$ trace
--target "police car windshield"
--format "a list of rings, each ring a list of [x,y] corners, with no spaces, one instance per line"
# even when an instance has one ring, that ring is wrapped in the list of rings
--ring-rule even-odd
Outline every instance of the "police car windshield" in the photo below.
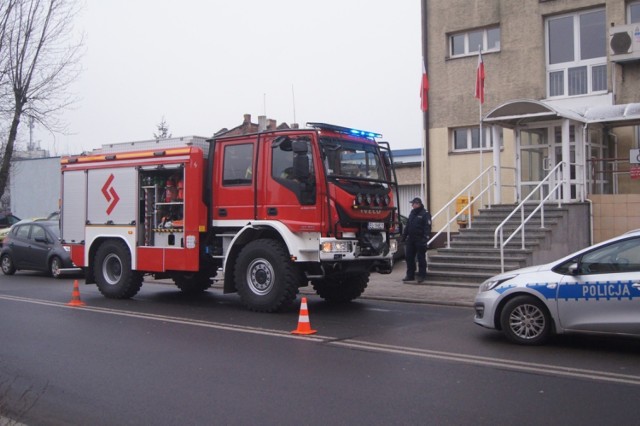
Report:
[[[387,181],[386,175],[381,156],[377,146],[369,144],[331,138],[321,138],[320,143],[326,172],[329,177],[356,180]]]

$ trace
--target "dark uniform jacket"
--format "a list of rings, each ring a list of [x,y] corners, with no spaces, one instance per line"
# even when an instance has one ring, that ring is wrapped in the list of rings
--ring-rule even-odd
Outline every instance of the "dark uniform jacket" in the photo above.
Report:
[[[431,231],[431,214],[422,206],[412,210],[409,215],[407,223],[403,231],[403,239],[407,240],[410,242],[427,244]]]

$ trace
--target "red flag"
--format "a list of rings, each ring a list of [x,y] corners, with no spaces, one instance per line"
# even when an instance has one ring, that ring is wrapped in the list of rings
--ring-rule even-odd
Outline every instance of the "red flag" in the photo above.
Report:
[[[423,61],[423,69],[421,87],[420,96],[421,94],[421,108],[423,112],[428,110],[428,94],[429,84],[424,63]]]
[[[484,89],[485,71],[481,51],[479,51],[478,63],[477,68],[476,75],[475,94],[475,98],[479,99],[480,103],[483,104],[484,102]]]

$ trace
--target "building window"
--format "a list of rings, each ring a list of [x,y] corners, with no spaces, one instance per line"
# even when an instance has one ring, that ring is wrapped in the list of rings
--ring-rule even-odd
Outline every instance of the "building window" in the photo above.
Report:
[[[629,22],[630,24],[635,23],[640,23],[640,1],[635,2],[629,3],[628,8],[628,16]]]
[[[454,152],[479,151],[480,149],[480,131],[479,127],[468,127],[464,128],[452,129],[452,144]],[[483,150],[487,150],[493,148],[492,132],[490,127],[484,127],[483,130],[484,137],[482,143]],[[502,148],[502,128],[500,131],[500,145]]]
[[[500,27],[491,27],[493,28],[482,29],[453,34],[449,36],[450,56],[455,57],[466,56],[478,53],[478,49],[481,48],[483,52],[500,51]]]
[[[546,22],[548,93],[548,97],[573,96],[606,92],[607,88],[607,72],[606,61],[607,49],[605,10],[599,9],[549,18]]]

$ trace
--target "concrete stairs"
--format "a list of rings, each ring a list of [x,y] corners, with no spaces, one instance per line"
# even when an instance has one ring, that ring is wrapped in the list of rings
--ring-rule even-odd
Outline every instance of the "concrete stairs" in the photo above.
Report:
[[[480,209],[469,228],[461,229],[459,233],[452,237],[450,247],[428,251],[428,276],[425,284],[438,285],[451,285],[476,288],[485,280],[501,272],[500,249],[494,247],[494,233],[496,228],[514,209],[515,205],[495,205],[490,208]],[[544,228],[541,228],[540,211],[525,226],[526,232],[525,248],[522,249],[522,238],[520,233],[515,236],[505,248],[505,272],[531,265],[540,256],[536,256],[536,251],[545,250],[553,243],[553,229],[563,222],[567,220],[567,209],[559,208],[555,205],[545,205],[544,214]],[[520,224],[520,213],[516,213],[504,227],[504,236],[505,240]],[[536,206],[525,207],[525,216],[529,214]]]

